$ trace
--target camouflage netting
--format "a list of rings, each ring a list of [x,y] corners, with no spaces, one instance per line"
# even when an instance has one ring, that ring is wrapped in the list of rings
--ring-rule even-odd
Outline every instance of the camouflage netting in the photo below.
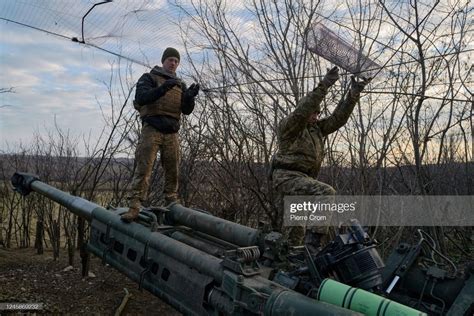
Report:
[[[180,37],[175,24],[179,21],[178,11],[164,1],[136,0],[93,1],[89,0],[52,0],[44,1],[27,0],[23,1],[0,1],[0,18],[3,23],[15,23],[30,27],[74,41],[94,46],[138,63],[149,66],[157,60],[149,60],[150,56],[161,56],[162,50],[168,46],[178,45]]]
[[[373,77],[377,72],[382,67],[363,54],[362,50],[357,48],[346,42],[343,38],[332,31],[327,27],[320,23],[314,23],[307,34],[307,46],[310,51],[353,74],[362,77]]]

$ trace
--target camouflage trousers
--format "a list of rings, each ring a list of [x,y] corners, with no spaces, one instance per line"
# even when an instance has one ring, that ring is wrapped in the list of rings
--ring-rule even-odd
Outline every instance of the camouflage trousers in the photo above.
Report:
[[[288,239],[291,245],[298,245],[302,244],[305,234],[305,226],[297,226],[283,227],[284,211],[284,197],[287,196],[308,195],[315,196],[327,196],[328,202],[333,200],[336,192],[331,186],[301,172],[282,169],[275,169],[272,174],[272,184],[275,195],[275,204],[279,213],[276,215],[279,220],[277,227],[273,228],[283,233]],[[312,232],[327,236],[329,232],[329,226],[315,226],[311,228]]]
[[[131,192],[129,196],[130,203],[129,207],[140,207],[141,203],[146,199],[149,187],[152,170],[158,151],[160,151],[161,161],[165,176],[164,185],[164,194],[166,203],[177,200],[178,177],[179,155],[179,140],[178,133],[168,134],[164,134],[144,121],[140,137],[135,154],[135,169]]]

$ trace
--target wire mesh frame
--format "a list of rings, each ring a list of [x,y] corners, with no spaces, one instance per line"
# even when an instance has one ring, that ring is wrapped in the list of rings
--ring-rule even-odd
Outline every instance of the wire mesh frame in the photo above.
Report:
[[[351,73],[359,77],[373,77],[381,67],[381,66],[363,54],[362,49],[357,49],[348,43],[327,27],[318,22],[312,25],[306,37],[306,42],[308,49],[312,52]]]

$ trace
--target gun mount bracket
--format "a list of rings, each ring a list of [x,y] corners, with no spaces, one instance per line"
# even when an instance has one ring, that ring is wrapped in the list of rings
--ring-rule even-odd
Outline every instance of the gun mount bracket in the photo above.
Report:
[[[153,259],[152,261],[148,254],[149,250],[149,241],[147,241],[145,245],[144,251],[142,259],[143,261],[143,265],[146,267],[141,271],[140,275],[139,284],[139,289],[141,292],[143,287],[142,287],[145,275],[151,270],[151,267],[153,263]]]
[[[144,212],[148,215],[149,214],[153,214],[154,218],[154,219],[158,225],[163,225],[165,221],[165,214],[170,211],[168,208],[164,207],[157,207],[151,206],[153,207],[149,207],[143,208],[142,212]]]
[[[106,232],[106,233],[103,240],[102,240],[107,246],[106,250],[102,252],[102,263],[104,266],[107,262],[106,258],[109,253],[114,249],[115,243],[115,238],[111,237],[110,236],[110,231],[111,229],[109,225],[107,225]]]
[[[260,267],[257,261],[260,256],[260,252],[258,246],[250,246],[248,247],[241,247],[233,250],[229,250],[225,252],[225,257],[223,263],[224,266],[235,272],[246,276],[250,276],[260,274]]]

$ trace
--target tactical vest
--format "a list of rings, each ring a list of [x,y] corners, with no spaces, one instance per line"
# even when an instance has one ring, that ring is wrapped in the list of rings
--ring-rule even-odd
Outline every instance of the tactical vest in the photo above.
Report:
[[[180,120],[181,114],[181,107],[182,89],[181,85],[176,85],[171,89],[163,96],[153,102],[140,107],[140,117],[143,118],[149,116],[167,115]],[[166,78],[156,74],[150,73],[155,83],[156,87],[162,85]]]

